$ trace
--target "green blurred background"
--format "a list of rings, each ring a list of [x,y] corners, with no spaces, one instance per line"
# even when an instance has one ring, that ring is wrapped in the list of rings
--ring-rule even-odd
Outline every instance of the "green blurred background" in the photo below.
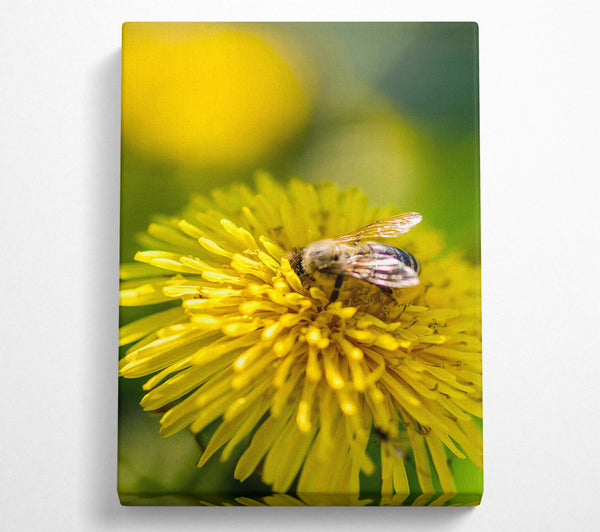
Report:
[[[265,169],[281,180],[294,176],[312,182],[333,181],[343,188],[358,185],[374,204],[398,206],[398,211],[421,211],[427,224],[443,231],[450,247],[462,250],[471,261],[479,262],[479,163],[477,26],[473,23],[338,23],[186,24],[126,23],[123,32],[121,262],[130,262],[137,250],[136,237],[156,214],[176,214],[185,204],[191,192],[203,192],[234,181],[251,182],[256,169]],[[222,465],[216,455],[201,471],[194,467],[201,453],[193,436],[186,430],[164,441],[158,434],[158,418],[141,412],[142,380],[119,380],[119,490],[131,504],[196,504],[198,496],[269,491],[252,479],[242,485],[231,480],[236,457]],[[482,473],[467,461],[452,460],[458,489],[477,493],[481,489]],[[156,309],[122,308],[120,318],[122,325]],[[378,489],[364,478],[366,491]],[[191,494],[173,497],[170,493]]]

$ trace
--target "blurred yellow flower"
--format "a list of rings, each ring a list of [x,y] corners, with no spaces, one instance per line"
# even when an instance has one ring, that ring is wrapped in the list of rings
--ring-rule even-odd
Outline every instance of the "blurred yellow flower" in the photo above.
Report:
[[[125,23],[123,30],[122,132],[125,146],[186,165],[210,169],[232,169],[259,165],[295,138],[306,126],[311,114],[311,97],[302,62],[294,60],[292,48],[258,30],[257,26],[195,23]]]
[[[163,411],[161,434],[168,436],[188,426],[197,433],[216,420],[221,422],[200,458],[199,467],[221,448],[224,460],[247,435],[253,437],[238,462],[234,475],[241,481],[258,471],[275,492],[287,492],[296,478],[298,495],[345,494],[358,503],[361,474],[380,473],[381,504],[401,504],[411,493],[405,460],[398,443],[405,438],[423,496],[410,504],[426,504],[438,494],[447,502],[457,490],[446,453],[482,464],[481,433],[473,418],[481,418],[481,361],[479,269],[454,254],[442,254],[440,235],[421,226],[402,237],[401,246],[419,258],[422,268],[420,285],[385,295],[376,287],[357,280],[345,280],[336,303],[329,302],[333,281],[323,276],[312,286],[304,286],[288,262],[288,253],[318,239],[339,236],[397,211],[368,206],[367,198],[356,189],[341,191],[331,183],[311,185],[295,179],[282,187],[265,174],[256,180],[257,193],[243,184],[212,192],[211,197],[196,196],[179,218],[157,220],[140,239],[147,250],[135,255],[142,264],[122,265],[121,305],[144,305],[180,299],[181,305],[138,320],[121,328],[120,344],[134,343],[120,363],[121,376],[138,377],[154,374],[144,386],[143,408]],[[366,449],[377,433],[381,467],[377,468]]]

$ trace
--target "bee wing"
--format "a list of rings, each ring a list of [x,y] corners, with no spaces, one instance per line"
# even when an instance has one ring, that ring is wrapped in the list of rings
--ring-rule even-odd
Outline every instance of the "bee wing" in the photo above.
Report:
[[[422,221],[422,214],[414,212],[410,212],[397,215],[374,222],[353,232],[341,236],[335,239],[338,243],[351,243],[363,240],[377,238],[392,238],[407,232]]]
[[[352,256],[346,260],[342,268],[337,272],[331,273],[338,273],[356,278],[378,286],[393,288],[402,288],[419,285],[419,277],[417,272],[397,259],[388,255],[380,254],[366,254]]]

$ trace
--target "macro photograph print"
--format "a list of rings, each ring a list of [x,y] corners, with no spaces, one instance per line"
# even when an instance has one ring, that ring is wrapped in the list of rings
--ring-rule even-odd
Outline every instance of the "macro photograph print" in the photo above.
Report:
[[[123,24],[122,61],[118,492],[123,505],[272,506],[478,506],[483,492],[482,393],[479,168],[478,29],[476,23],[130,23]]]

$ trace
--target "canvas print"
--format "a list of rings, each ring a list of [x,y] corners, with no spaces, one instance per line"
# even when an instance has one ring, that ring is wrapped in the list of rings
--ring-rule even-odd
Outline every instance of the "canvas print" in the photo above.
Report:
[[[124,505],[260,505],[458,506],[479,504],[483,488],[477,25],[473,23],[125,23],[122,32],[122,125],[118,495]]]

